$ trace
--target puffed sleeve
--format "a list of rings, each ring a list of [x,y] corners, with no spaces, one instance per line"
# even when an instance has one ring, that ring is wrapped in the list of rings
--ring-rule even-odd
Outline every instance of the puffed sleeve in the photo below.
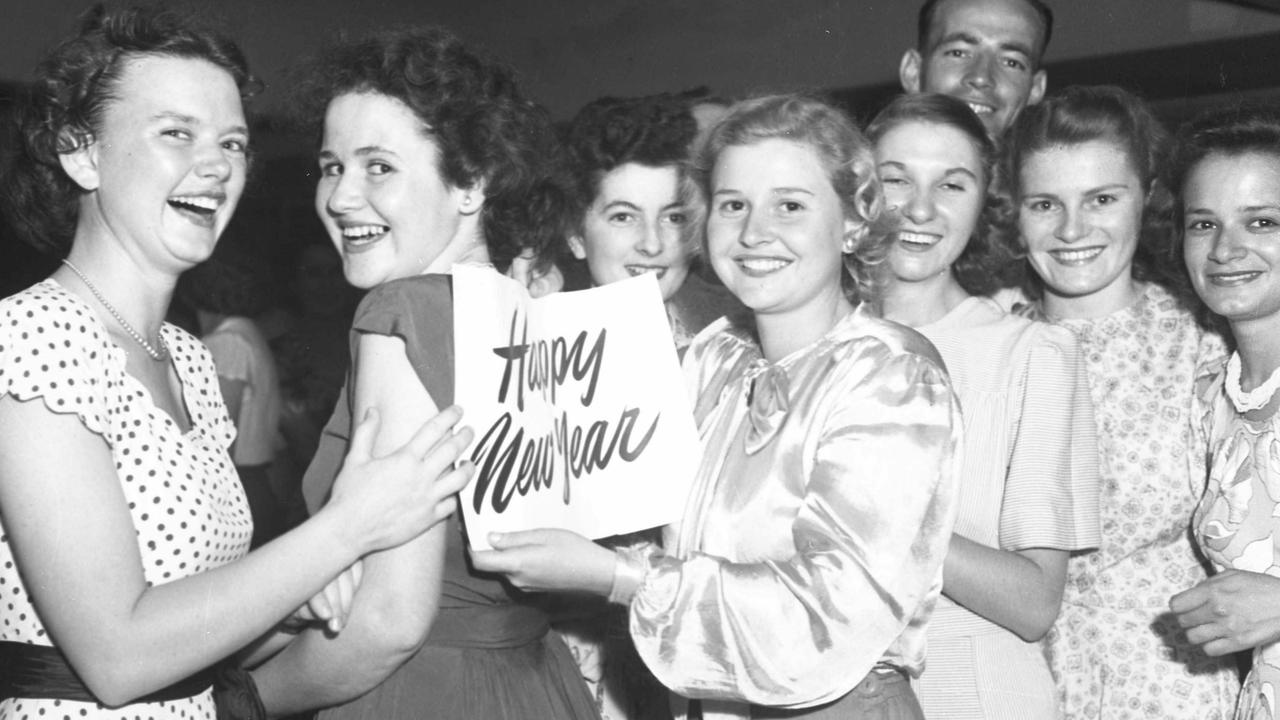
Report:
[[[1074,334],[1065,328],[1037,323],[1031,327],[1035,333],[1022,374],[1020,415],[1010,457],[1000,518],[1000,545],[1006,549],[1050,548],[1073,551],[1096,548],[1100,541],[1099,504],[1099,461],[1095,419],[1084,361]]]
[[[649,556],[647,574],[631,603],[630,630],[639,653],[656,677],[672,690],[687,697],[718,698],[778,707],[805,707],[835,700],[847,693],[881,660],[893,655],[905,632],[918,631],[941,585],[941,566],[954,520],[954,498],[961,427],[959,411],[944,371],[929,357],[880,345],[874,350],[831,359],[829,373],[837,378],[818,394],[824,398],[815,408],[816,429],[802,445],[786,450],[785,467],[804,473],[801,502],[790,529],[795,553],[782,559],[739,563],[696,551],[684,559],[659,555]]]

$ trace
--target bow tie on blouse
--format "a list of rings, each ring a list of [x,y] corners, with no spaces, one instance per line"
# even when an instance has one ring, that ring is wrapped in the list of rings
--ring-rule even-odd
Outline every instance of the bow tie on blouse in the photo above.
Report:
[[[785,369],[760,359],[753,363],[748,372],[749,391],[747,417],[749,424],[745,439],[745,449],[748,455],[756,453],[771,441],[783,425],[790,409],[789,400],[789,384]]]

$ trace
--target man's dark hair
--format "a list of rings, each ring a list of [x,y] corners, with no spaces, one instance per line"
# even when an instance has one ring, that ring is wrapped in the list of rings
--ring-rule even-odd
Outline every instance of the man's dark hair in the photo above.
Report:
[[[1054,19],[1052,9],[1042,0],[1023,0],[1035,11],[1040,21],[1042,31],[1040,41],[1035,53],[1034,64],[1038,69],[1042,57],[1048,46],[1052,33]],[[938,6],[947,0],[926,0],[919,10],[917,36],[917,49],[922,53],[927,51],[930,40],[932,26]]]

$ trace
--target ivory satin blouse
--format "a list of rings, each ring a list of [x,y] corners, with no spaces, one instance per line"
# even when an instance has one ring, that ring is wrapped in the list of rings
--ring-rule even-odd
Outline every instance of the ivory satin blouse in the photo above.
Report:
[[[710,717],[751,717],[751,705],[804,708],[838,701],[873,670],[919,674],[924,662],[924,629],[942,584],[942,564],[954,521],[961,427],[959,408],[937,352],[921,335],[857,308],[818,341],[773,364],[763,358],[749,321],[722,318],[697,335],[684,359],[704,453],[681,522],[665,530],[665,555],[650,554],[644,580],[630,604],[630,631],[640,654],[657,678],[681,697],[717,699],[704,705]]]

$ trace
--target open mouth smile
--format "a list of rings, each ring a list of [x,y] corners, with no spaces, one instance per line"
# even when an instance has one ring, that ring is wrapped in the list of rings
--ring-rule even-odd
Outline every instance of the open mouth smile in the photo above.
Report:
[[[363,252],[373,246],[389,232],[389,226],[377,224],[361,224],[357,225],[344,226],[340,228],[343,240],[344,251],[351,253]]]
[[[1059,264],[1070,266],[1077,266],[1084,265],[1094,260],[1105,250],[1105,246],[1096,246],[1084,248],[1058,249],[1050,251],[1049,255],[1053,257]]]
[[[1238,271],[1234,272],[1211,273],[1206,275],[1210,284],[1221,287],[1234,287],[1243,285],[1253,281],[1260,277],[1263,273],[1260,271]]]
[[[225,200],[225,194],[217,193],[206,193],[204,194],[178,195],[172,196],[167,200],[168,205],[191,222],[202,227],[213,227],[216,213]]]
[[[940,242],[942,238],[941,234],[904,231],[898,231],[896,236],[899,246],[909,251],[916,252],[924,252],[930,250]]]
[[[744,256],[735,258],[735,262],[743,273],[749,277],[762,277],[780,271],[794,262],[788,258],[772,257]]]
[[[661,279],[669,269],[664,266],[629,264],[625,266],[626,272],[633,277],[649,273],[655,274],[658,279]]]

